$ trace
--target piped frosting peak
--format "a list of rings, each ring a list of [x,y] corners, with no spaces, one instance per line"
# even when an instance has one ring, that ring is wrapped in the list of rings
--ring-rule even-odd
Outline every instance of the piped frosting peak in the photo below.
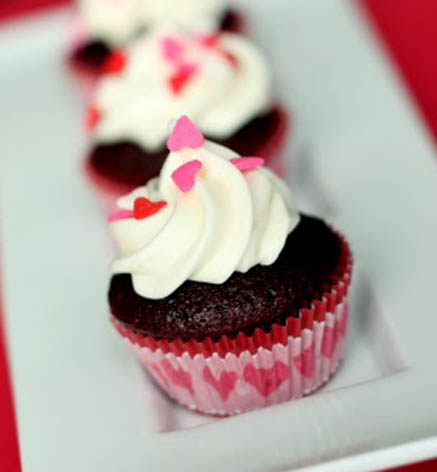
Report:
[[[206,140],[193,142],[190,137],[194,131],[200,134],[195,126],[187,117],[182,117],[174,126],[171,136],[178,135],[177,142],[183,144],[170,151],[159,177],[118,200],[119,211],[110,217],[110,228],[118,248],[118,254],[112,264],[112,273],[131,273],[135,291],[142,296],[149,298],[164,298],[176,290],[187,280],[217,284],[223,283],[236,271],[245,272],[257,264],[270,265],[276,260],[284,245],[288,235],[298,223],[299,217],[291,192],[283,182],[270,171],[262,166],[263,160],[255,156],[242,157],[230,150]]]

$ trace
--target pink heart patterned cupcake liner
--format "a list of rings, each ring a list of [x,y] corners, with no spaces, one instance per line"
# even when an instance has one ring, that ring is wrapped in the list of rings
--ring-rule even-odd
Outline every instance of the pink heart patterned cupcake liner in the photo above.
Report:
[[[301,308],[298,317],[288,317],[283,325],[274,324],[269,332],[256,328],[251,336],[241,332],[233,339],[223,335],[217,342],[208,338],[202,341],[159,340],[133,332],[112,317],[112,322],[121,335],[129,342],[141,361],[159,385],[174,399],[189,409],[211,415],[227,416],[301,397],[310,393],[324,385],[338,368],[343,355],[349,311],[348,294],[352,271],[352,256],[346,240],[340,234],[345,260],[342,272],[320,299],[313,300],[309,308]]]

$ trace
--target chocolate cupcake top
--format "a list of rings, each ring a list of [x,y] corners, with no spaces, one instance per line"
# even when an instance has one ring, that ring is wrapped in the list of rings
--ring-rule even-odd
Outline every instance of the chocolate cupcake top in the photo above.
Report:
[[[247,335],[251,335],[257,327],[268,333],[272,324],[283,325],[290,316],[298,317],[301,308],[308,307],[314,299],[320,299],[343,274],[350,261],[350,252],[336,233],[320,219],[301,214],[300,222],[289,235],[283,249],[274,263],[268,266],[256,265],[245,273],[235,272],[221,285],[186,281],[173,293],[163,299],[150,299],[142,297],[135,292],[130,274],[117,274],[112,277],[108,297],[112,315],[126,327],[138,333],[160,339],[203,340],[208,337],[217,342],[224,334],[230,339],[242,331]]]
[[[115,51],[109,58],[105,67],[107,73],[101,80],[97,88],[93,103],[88,112],[88,123],[93,140],[99,143],[115,143],[130,140],[151,154],[164,148],[170,122],[183,114],[190,116],[207,136],[215,140],[222,140],[232,136],[249,122],[271,108],[270,83],[269,71],[261,54],[246,38],[232,33],[225,33],[210,35],[189,35],[164,27],[136,41],[128,49]]]
[[[116,46],[124,43],[145,27],[149,27],[155,24],[168,23],[175,24],[185,28],[190,31],[201,31],[206,32],[216,30],[225,14],[226,4],[225,0],[94,0],[79,0],[79,9],[86,35],[91,38],[100,40],[111,46]]]
[[[200,132],[186,116],[177,121],[167,142],[170,153],[158,178],[152,180],[145,186],[118,200],[119,211],[110,216],[110,228],[118,248],[118,254],[112,264],[113,273],[131,274],[134,291],[139,295],[151,299],[161,299],[172,293],[187,280],[221,285],[235,272],[245,272],[257,265],[270,265],[275,262],[282,250],[289,234],[299,222],[299,216],[290,191],[280,179],[262,166],[263,160],[257,157],[242,157],[228,149],[205,140]]]

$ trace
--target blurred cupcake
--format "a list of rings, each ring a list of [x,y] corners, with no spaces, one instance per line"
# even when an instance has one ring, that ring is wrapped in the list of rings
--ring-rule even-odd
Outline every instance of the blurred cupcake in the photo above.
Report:
[[[73,33],[75,45],[72,56],[73,65],[83,72],[94,75],[100,73],[110,53],[125,45],[131,40],[147,29],[163,23],[176,25],[186,31],[191,32],[206,33],[218,30],[240,32],[242,28],[242,19],[236,12],[228,9],[226,0],[78,0],[79,10]]]
[[[233,149],[241,155],[261,155],[268,162],[277,154],[286,134],[287,118],[285,112],[272,101],[270,75],[262,54],[243,36],[227,33],[210,36],[189,36],[161,30],[138,41],[125,51],[118,51],[107,70],[107,74],[100,82],[88,114],[87,120],[93,142],[93,147],[87,159],[87,170],[94,183],[109,196],[120,195],[120,191],[127,191],[143,184],[158,174],[167,154],[165,142],[170,122],[183,113],[194,119],[206,137]]]
[[[352,259],[348,244],[342,236],[319,219],[298,213],[292,194],[282,181],[262,165],[262,158],[243,157],[226,148],[205,140],[201,134],[187,118],[183,117],[176,124],[168,141],[170,152],[159,176],[118,201],[119,210],[110,217],[110,228],[119,252],[112,264],[113,275],[108,293],[113,324],[129,342],[154,379],[173,398],[190,409],[213,415],[230,415],[300,397],[313,391],[326,382],[338,367],[343,351],[348,313],[348,289],[351,277]]]

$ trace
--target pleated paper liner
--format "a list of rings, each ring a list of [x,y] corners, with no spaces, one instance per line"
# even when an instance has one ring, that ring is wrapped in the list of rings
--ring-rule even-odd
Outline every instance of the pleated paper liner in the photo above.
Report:
[[[227,416],[301,397],[321,387],[337,369],[343,354],[349,310],[348,293],[352,270],[352,256],[346,240],[339,234],[342,244],[342,259],[341,268],[331,284],[320,299],[314,299],[308,308],[301,308],[298,317],[288,317],[283,325],[274,324],[268,332],[258,327],[250,336],[240,332],[234,339],[223,335],[217,342],[208,338],[203,341],[161,340],[135,333],[112,317],[112,322],[121,335],[126,338],[150,373],[162,388],[174,399],[191,410],[213,415]]]

